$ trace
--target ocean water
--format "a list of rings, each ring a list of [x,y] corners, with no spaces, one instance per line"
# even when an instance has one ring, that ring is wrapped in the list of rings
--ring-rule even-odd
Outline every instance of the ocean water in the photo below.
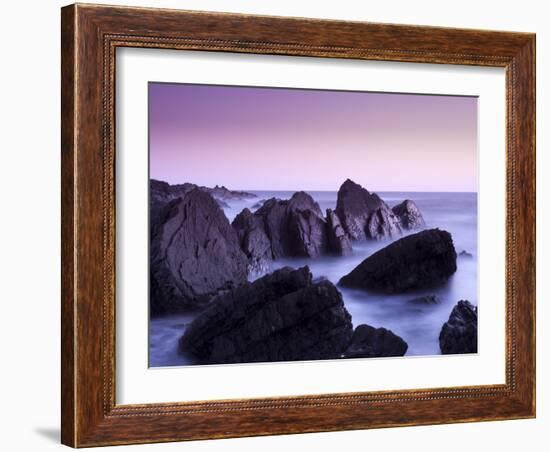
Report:
[[[382,295],[361,290],[348,289],[339,287],[346,307],[351,315],[354,327],[364,323],[377,327],[387,328],[403,338],[409,346],[406,356],[440,354],[438,338],[442,325],[447,320],[454,305],[460,300],[468,300],[477,306],[477,193],[395,192],[378,192],[381,198],[392,207],[405,199],[411,199],[418,205],[428,228],[440,228],[451,233],[457,254],[465,250],[473,255],[472,259],[461,258],[457,259],[457,271],[444,286],[434,289],[399,295]],[[149,355],[151,367],[191,364],[177,353],[177,342],[188,323],[192,321],[194,315],[175,315],[150,319],[149,330]],[[353,255],[344,257],[323,257],[315,259],[287,259],[275,261],[271,270],[287,265],[297,268],[304,265],[309,265],[314,278],[324,277],[336,284],[341,277],[348,273],[367,257],[392,241],[355,242]],[[288,199],[294,192],[278,192],[256,191],[257,199],[234,202],[223,210],[230,221],[245,207],[254,208],[259,201],[271,198]],[[337,192],[311,192],[310,195],[318,202],[323,212],[328,208],[335,209]],[[441,299],[441,304],[429,305],[413,303],[409,300],[425,295],[436,295]]]

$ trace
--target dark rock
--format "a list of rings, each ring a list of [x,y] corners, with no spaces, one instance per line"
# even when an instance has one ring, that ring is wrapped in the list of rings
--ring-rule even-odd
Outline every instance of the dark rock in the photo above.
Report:
[[[456,270],[456,253],[451,236],[448,232],[437,229],[429,229],[400,239],[394,242],[370,256],[358,265],[353,271],[341,278],[339,284],[343,286],[367,289],[387,293],[400,293],[405,291],[435,287],[444,283]]]
[[[328,247],[327,226],[325,220],[314,211],[309,209],[303,210],[296,210],[291,208],[289,214],[288,233],[288,256],[300,256],[314,258],[327,253]]]
[[[397,218],[390,208],[384,203],[371,214],[367,222],[366,231],[367,238],[374,240],[381,240],[389,238],[394,238],[400,236],[402,232],[399,218]]]
[[[470,253],[464,250],[462,250],[458,255],[459,258],[472,259],[473,257],[474,256]]]
[[[352,337],[351,317],[345,308],[341,295],[334,285],[327,281],[313,283],[308,266],[297,270],[286,267],[261,278],[252,283],[248,283],[216,298],[210,306],[190,324],[179,342],[179,352],[189,355],[201,363],[208,364],[285,361],[327,359],[340,357]]]
[[[253,214],[262,218],[265,232],[271,243],[272,258],[277,259],[287,257],[317,257],[327,252],[328,243],[326,225],[318,205],[311,196],[304,192],[297,192],[288,200],[280,200],[273,198],[266,201],[261,208]]]
[[[210,194],[217,199],[224,200],[236,200],[253,199],[258,197],[255,194],[243,191],[230,190],[224,186],[217,185],[213,188],[205,187],[197,187],[200,189]]]
[[[248,274],[263,274],[267,272],[270,266],[272,260],[271,243],[265,232],[262,218],[253,214],[249,209],[246,208],[233,220],[232,225],[237,234],[241,248],[248,258]]]
[[[241,250],[237,235],[213,197],[199,189],[193,189],[182,198],[175,198],[158,211],[155,218],[151,220],[150,279],[150,308],[153,315],[198,307],[207,302],[220,291],[228,290],[247,281],[247,258]]]
[[[370,193],[360,185],[348,179],[342,185],[338,192],[337,199],[336,212],[346,232],[352,240],[362,240],[366,239],[366,230],[367,222],[372,212],[373,212],[382,206],[383,201],[375,194]]]
[[[391,331],[384,328],[375,328],[366,324],[362,324],[357,327],[354,332],[350,344],[342,356],[345,358],[360,358],[385,357],[404,356],[408,348],[408,344],[400,337],[396,335]]]
[[[367,239],[378,240],[397,237],[402,233],[400,220],[383,200],[375,193],[371,193],[360,185],[348,179],[342,185],[338,192],[336,212],[340,220],[345,231],[352,240],[363,240]]]
[[[426,296],[422,296],[414,298],[410,300],[409,299],[409,303],[422,304],[427,305],[431,305],[440,304],[441,300],[438,296],[434,295],[424,295]]]
[[[453,309],[447,322],[443,326],[439,338],[440,347],[442,354],[454,354],[477,353],[477,307],[472,305],[469,301],[461,300],[457,304]]]
[[[330,253],[335,255],[344,256],[352,254],[352,244],[342,226],[340,220],[335,212],[331,209],[327,209],[326,214],[327,230],[328,248]]]
[[[318,216],[322,218],[322,212],[317,202],[308,194],[305,192],[301,191],[293,194],[293,195],[288,202],[288,206],[290,210],[307,211],[307,210],[311,211]]]
[[[192,190],[198,189],[209,194],[215,198],[221,207],[228,207],[227,201],[235,200],[252,199],[258,197],[254,194],[242,191],[235,191],[227,189],[225,186],[216,186],[212,188],[189,183],[171,185],[166,182],[153,179],[150,179],[150,199],[156,201],[166,203],[172,200],[183,197]]]
[[[392,208],[393,213],[399,218],[402,229],[409,230],[420,229],[425,227],[425,222],[420,211],[414,201],[410,200],[406,200],[401,203],[397,205]]]

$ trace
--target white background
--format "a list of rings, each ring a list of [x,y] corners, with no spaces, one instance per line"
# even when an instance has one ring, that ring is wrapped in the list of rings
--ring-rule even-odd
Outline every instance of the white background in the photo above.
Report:
[[[133,48],[117,50],[116,149],[117,199],[117,362],[116,397],[119,404],[206,400],[435,387],[498,384],[505,383],[504,338],[505,298],[504,281],[505,265],[505,154],[505,78],[503,68],[353,61],[344,62],[327,59],[255,55],[216,54],[211,52],[180,52]],[[479,151],[479,250],[479,291],[480,309],[479,354],[450,357],[431,356],[376,360],[368,359],[215,366],[188,366],[164,369],[147,369],[148,305],[148,248],[148,224],[142,220],[147,217],[148,169],[149,158],[147,143],[148,98],[147,82],[153,81],[312,88],[420,93],[442,93],[458,95],[478,95]]]
[[[2,208],[1,236],[2,314],[2,366],[0,392],[1,449],[11,451],[26,450],[41,451],[58,449],[59,399],[59,282],[60,278],[59,255],[59,9],[63,1],[6,2],[2,10],[2,37],[1,104]],[[543,232],[550,229],[550,217],[547,213],[550,193],[550,178],[542,179],[549,168],[548,142],[550,134],[543,124],[548,124],[550,31],[545,30],[549,15],[543,1],[469,1],[451,2],[429,1],[358,2],[350,0],[330,1],[239,1],[235,0],[171,1],[117,0],[122,4],[283,15],[526,31],[537,32],[538,96],[537,100],[538,166],[538,276],[548,273],[546,255],[549,242]],[[542,295],[550,290],[548,278],[538,277],[538,418],[531,420],[315,434],[143,446],[120,447],[115,450],[175,450],[200,451],[357,450],[373,449],[419,451],[467,451],[490,447],[498,451],[546,450],[549,445],[542,443],[550,428],[548,385],[548,333],[541,327],[550,321],[549,312]]]

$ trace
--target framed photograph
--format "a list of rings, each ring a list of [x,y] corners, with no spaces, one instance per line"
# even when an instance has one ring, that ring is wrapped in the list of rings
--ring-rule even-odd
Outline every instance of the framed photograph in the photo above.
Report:
[[[75,4],[62,8],[62,443],[78,447],[525,418],[535,417],[535,38],[534,34]]]

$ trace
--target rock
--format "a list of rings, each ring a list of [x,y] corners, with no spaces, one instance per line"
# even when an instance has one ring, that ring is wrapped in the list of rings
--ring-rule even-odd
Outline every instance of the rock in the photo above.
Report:
[[[216,298],[210,306],[191,323],[179,341],[179,351],[195,359],[198,363],[213,364],[288,361],[339,358],[351,340],[352,330],[351,317],[344,306],[342,296],[333,284],[328,281],[313,283],[308,266],[296,270],[285,267],[250,283],[241,286]]]
[[[330,253],[340,256],[344,256],[352,254],[352,244],[342,226],[340,220],[335,212],[331,209],[327,209],[326,214],[327,229],[328,249]]]
[[[328,247],[327,225],[324,219],[313,210],[295,210],[290,207],[288,229],[288,242],[287,250],[289,256],[300,256],[304,257],[315,258],[327,253]]]
[[[235,191],[227,189],[225,186],[216,186],[212,188],[189,183],[171,185],[166,182],[153,179],[150,179],[150,200],[159,201],[166,203],[170,201],[184,196],[194,189],[198,189],[209,194],[215,198],[221,207],[229,207],[226,201],[237,200],[252,199],[258,197],[254,194],[242,191]]]
[[[361,288],[386,293],[397,293],[434,287],[445,283],[456,270],[456,253],[451,236],[448,232],[437,229],[429,229],[400,239],[380,250],[367,258],[348,274],[341,278],[339,284],[346,287]]]
[[[469,301],[461,300],[457,304],[453,309],[448,320],[443,326],[439,336],[439,343],[442,354],[454,354],[477,353],[477,307],[472,305]]]
[[[389,238],[394,238],[400,236],[402,233],[400,221],[385,203],[371,213],[367,222],[366,233],[367,238],[374,240],[381,240]]]
[[[322,218],[322,212],[317,202],[308,194],[305,192],[301,191],[293,194],[293,195],[288,202],[289,209],[296,211],[306,211],[308,210],[313,212],[317,216]]]
[[[396,335],[391,331],[384,328],[375,328],[365,324],[357,326],[353,334],[351,342],[342,357],[347,358],[395,357],[396,356],[404,356],[408,348],[408,344],[400,337]]]
[[[258,197],[255,194],[243,191],[230,190],[224,186],[217,185],[213,188],[205,187],[200,187],[198,188],[210,194],[217,199],[224,200],[238,200],[253,199]]]
[[[393,213],[399,218],[401,227],[406,230],[411,230],[420,229],[425,227],[425,222],[420,211],[414,201],[408,199],[397,205],[392,208]]]
[[[409,299],[409,303],[420,304],[429,305],[433,305],[440,304],[441,300],[438,296],[434,295],[424,295],[426,296],[422,296],[414,298],[410,300]]]
[[[288,200],[269,199],[253,214],[263,219],[264,230],[270,241],[273,259],[288,257],[317,257],[327,252],[328,242],[326,224],[318,205],[309,194],[302,192],[297,192]]]
[[[462,250],[458,255],[459,258],[470,259],[474,258],[472,257],[474,256],[470,253],[464,250]]]
[[[348,179],[342,185],[338,192],[337,199],[336,212],[346,232],[352,240],[363,240],[367,238],[366,233],[367,222],[372,212],[381,207],[383,201],[375,194],[370,193],[360,185]]]
[[[342,184],[338,192],[336,212],[340,220],[345,231],[352,240],[380,240],[390,238],[394,238],[402,234],[401,221],[381,198],[375,193],[371,193],[367,190],[349,179]]]
[[[237,234],[241,248],[248,258],[248,273],[259,275],[266,273],[270,267],[270,263],[272,260],[271,243],[265,232],[262,218],[253,214],[249,209],[246,208],[233,219],[232,225]]]
[[[150,276],[150,308],[153,315],[201,307],[220,291],[228,290],[247,281],[247,258],[240,248],[237,235],[213,197],[205,192],[195,187],[182,198],[176,198],[161,208],[151,223]]]

